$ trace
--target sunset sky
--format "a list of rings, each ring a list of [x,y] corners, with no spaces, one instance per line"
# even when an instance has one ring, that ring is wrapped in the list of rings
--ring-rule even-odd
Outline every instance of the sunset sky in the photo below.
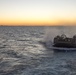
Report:
[[[76,25],[76,0],[0,0],[0,25]]]

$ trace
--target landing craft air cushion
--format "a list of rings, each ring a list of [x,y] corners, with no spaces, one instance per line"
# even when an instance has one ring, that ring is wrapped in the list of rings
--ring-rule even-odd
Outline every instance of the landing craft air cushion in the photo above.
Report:
[[[61,36],[57,35],[54,39],[53,44],[54,47],[58,47],[67,48],[76,48],[76,35],[73,36],[73,38],[70,38],[63,34]]]

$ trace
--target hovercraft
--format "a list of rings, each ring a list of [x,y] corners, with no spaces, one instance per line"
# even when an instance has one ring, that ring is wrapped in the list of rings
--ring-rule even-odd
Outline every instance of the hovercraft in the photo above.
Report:
[[[64,34],[60,35],[62,36],[57,35],[54,39],[53,42],[53,47],[57,47],[68,48],[76,48],[76,35],[75,35],[71,38],[68,37]]]

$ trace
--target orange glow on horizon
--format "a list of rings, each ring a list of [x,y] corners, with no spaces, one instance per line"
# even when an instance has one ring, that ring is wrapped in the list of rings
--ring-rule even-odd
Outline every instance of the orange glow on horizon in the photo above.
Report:
[[[20,25],[27,26],[50,26],[57,25],[55,26],[59,25],[57,26],[62,25],[76,25],[76,19],[46,19],[48,20],[44,19],[16,19],[18,18],[14,19],[10,19],[9,18],[5,19],[1,19],[0,21],[0,25],[4,25],[13,26],[22,26]]]

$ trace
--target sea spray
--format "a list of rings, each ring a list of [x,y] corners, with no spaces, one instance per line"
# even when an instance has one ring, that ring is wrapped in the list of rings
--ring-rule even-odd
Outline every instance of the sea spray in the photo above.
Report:
[[[45,33],[44,40],[46,43],[48,47],[50,44],[50,47],[53,43],[53,39],[56,35],[60,33],[59,30],[53,27],[52,27],[45,29]]]

